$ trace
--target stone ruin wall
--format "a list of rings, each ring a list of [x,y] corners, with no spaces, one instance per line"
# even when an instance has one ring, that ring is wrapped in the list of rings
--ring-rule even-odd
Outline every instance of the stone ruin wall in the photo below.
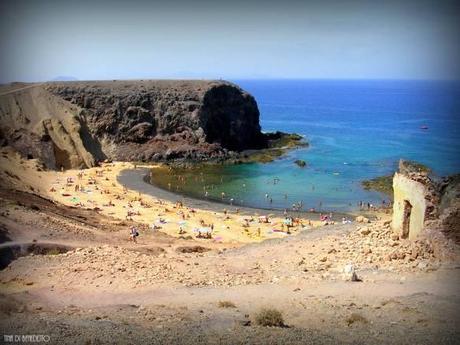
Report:
[[[425,220],[426,202],[424,196],[426,192],[425,188],[421,183],[414,181],[402,174],[396,173],[393,179],[394,198],[392,227],[395,233],[402,237],[403,237],[403,232],[405,205],[405,201],[407,201],[412,205],[412,209],[410,217],[409,235],[409,239],[414,239],[423,229]]]
[[[439,216],[439,207],[440,199],[439,194],[434,183],[426,172],[415,169],[408,162],[400,161],[399,172],[395,173],[393,180],[394,199],[392,227],[394,232],[401,237],[405,237],[404,234],[408,231],[407,238],[413,240],[420,234],[425,227],[427,221],[436,220]],[[409,218],[405,221],[406,202],[412,206]],[[405,222],[408,221],[408,226],[405,230]]]

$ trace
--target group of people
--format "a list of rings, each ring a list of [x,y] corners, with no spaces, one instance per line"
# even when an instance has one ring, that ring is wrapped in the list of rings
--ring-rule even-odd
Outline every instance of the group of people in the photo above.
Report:
[[[376,211],[379,207],[369,202],[358,201],[357,205],[360,209],[361,210]],[[392,205],[392,203],[385,200],[382,200],[381,204],[381,208],[383,209],[390,208]]]
[[[99,178],[104,177],[104,169],[97,170],[95,176],[89,176],[86,182],[83,178],[83,172],[79,172],[76,179],[69,177],[67,179],[67,185],[72,187],[76,192],[82,191],[88,194],[91,188],[94,194],[96,190],[102,194],[113,194],[108,203],[101,205],[104,207],[112,207],[116,206],[113,201],[127,199],[128,189],[123,186],[123,193],[115,193],[113,190],[105,189]],[[174,212],[180,217],[178,223],[178,234],[182,235],[186,233],[187,226],[186,222],[195,212],[195,210],[185,207],[181,201],[177,201],[174,205],[168,206],[176,209]],[[126,220],[133,221],[133,216],[139,216],[140,212],[133,207],[133,202],[139,202],[140,206],[147,208],[153,207],[149,202],[143,201],[139,192],[139,197],[125,201],[123,208],[126,208]],[[290,233],[291,228],[297,226],[303,226],[302,220],[292,217],[288,215],[289,208],[284,210],[284,221],[280,222],[282,230]],[[207,224],[200,219],[201,228],[196,229],[196,238],[212,238],[214,227],[214,223]],[[129,239],[136,244],[140,233],[138,228],[134,226],[129,226]],[[248,232],[253,227],[250,222],[256,221],[253,216],[251,219],[246,219],[242,225],[243,231]],[[332,214],[320,214],[320,220],[326,223],[333,223]],[[292,204],[292,211],[300,211],[303,207],[303,201]],[[268,217],[258,217],[258,223],[270,223]],[[366,207],[370,210],[373,205],[369,203],[365,204],[361,201],[359,204],[360,208]],[[229,220],[233,217],[229,215],[227,210],[224,210],[223,221]],[[164,206],[164,213],[171,212],[161,199],[156,202]],[[267,193],[265,197],[269,204],[273,202],[272,196]],[[257,234],[260,238],[261,229],[264,225],[260,224],[256,231]],[[178,182],[185,183],[185,177],[182,176],[178,177]],[[225,192],[221,192],[222,199],[227,199]],[[274,179],[272,183],[277,184],[280,179]],[[349,222],[347,218],[343,218],[342,223]],[[162,228],[160,226],[154,225],[153,229]],[[234,198],[229,198],[230,203],[233,204]],[[287,200],[288,197],[286,193],[283,197]],[[249,232],[254,235],[254,230]],[[120,202],[117,202],[117,206],[120,206]],[[310,226],[312,222],[308,220]],[[228,225],[226,229],[231,229]]]

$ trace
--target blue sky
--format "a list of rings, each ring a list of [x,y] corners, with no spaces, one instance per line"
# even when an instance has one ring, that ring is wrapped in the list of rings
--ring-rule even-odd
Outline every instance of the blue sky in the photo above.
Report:
[[[455,1],[297,1],[185,1],[47,1],[3,0],[0,5],[0,82],[49,80],[57,76],[73,76],[81,80],[98,79],[175,78],[222,78],[226,79],[261,78],[331,78],[460,79],[459,6]]]

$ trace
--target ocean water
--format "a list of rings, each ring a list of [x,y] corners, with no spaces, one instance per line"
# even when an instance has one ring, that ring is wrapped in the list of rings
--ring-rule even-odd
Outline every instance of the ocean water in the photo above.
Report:
[[[302,201],[304,210],[312,208],[324,211],[348,211],[356,209],[359,201],[379,204],[388,197],[376,192],[363,190],[360,181],[379,176],[393,174],[400,158],[415,160],[430,166],[438,176],[460,172],[460,83],[443,81],[419,81],[357,80],[353,81],[309,80],[237,80],[233,81],[256,98],[261,115],[262,131],[275,131],[294,132],[303,135],[309,143],[309,147],[292,151],[282,158],[267,164],[249,164],[208,168],[188,173],[181,172],[190,183],[175,186],[175,176],[171,176],[172,188],[182,193],[201,198],[205,197],[222,201],[247,206],[282,209],[291,207],[293,203]],[[293,163],[297,158],[307,161],[307,167],[301,168]],[[420,126],[428,126],[426,131]]]

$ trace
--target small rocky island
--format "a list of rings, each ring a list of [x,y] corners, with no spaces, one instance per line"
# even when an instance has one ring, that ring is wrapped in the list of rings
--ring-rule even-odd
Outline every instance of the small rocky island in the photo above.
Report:
[[[140,161],[161,161],[184,160],[199,161],[233,159],[238,159],[240,152],[246,152],[240,157],[254,156],[254,150],[270,149],[268,156],[278,156],[284,147],[291,148],[302,141],[301,137],[279,133],[265,134],[261,132],[258,107],[254,97],[234,84],[224,81],[173,81],[169,80],[56,82],[40,84],[29,84],[1,95],[0,110],[0,137],[3,145],[12,146],[24,156],[30,158],[38,158],[49,168],[67,168],[90,167],[103,160]],[[269,160],[264,155],[263,160]]]

